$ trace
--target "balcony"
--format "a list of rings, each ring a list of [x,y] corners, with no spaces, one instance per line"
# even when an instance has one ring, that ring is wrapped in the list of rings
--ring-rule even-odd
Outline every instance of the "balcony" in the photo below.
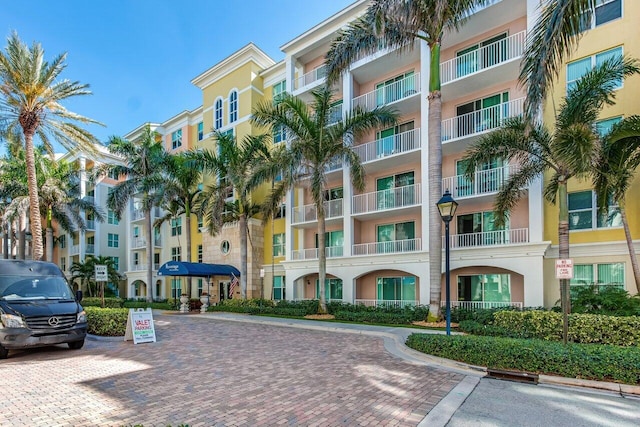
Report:
[[[133,237],[131,241],[131,249],[142,249],[146,248],[146,239],[143,237]]]
[[[131,221],[137,221],[143,219],[144,219],[144,211],[140,209],[133,209],[131,212]]]
[[[309,260],[318,259],[318,248],[313,248],[309,249],[305,249],[297,250],[292,251],[292,260]],[[344,256],[344,250],[343,246],[334,246],[330,247],[325,247],[325,253],[327,258],[341,257]]]
[[[459,79],[465,78],[521,57],[525,46],[526,31],[522,31],[508,37],[451,59],[440,64],[441,84],[444,85]]]
[[[308,204],[308,205],[293,208],[292,224],[297,224],[317,221],[317,210],[315,204]],[[337,218],[343,216],[343,199],[332,200],[324,202],[325,219]]]
[[[336,105],[334,105],[329,108],[329,117],[328,124],[330,125],[335,124],[340,121],[342,120],[342,103]]]
[[[367,193],[353,196],[352,214],[364,214],[368,213],[386,211],[399,208],[420,205],[421,203],[421,195],[420,184],[415,184]]]
[[[162,240],[160,236],[156,236],[154,239],[154,246],[159,247],[163,246],[162,245]]]
[[[468,179],[463,175],[444,178],[442,182],[442,188],[450,190],[453,198],[458,199],[474,197],[497,193],[502,187],[504,183],[512,175],[520,169],[514,165],[507,165],[507,166],[479,171],[475,172],[473,181]]]
[[[404,253],[420,251],[421,249],[421,238],[413,238],[415,239],[410,239],[391,241],[357,244],[353,245],[353,255],[356,256],[383,254]]]
[[[89,242],[86,246],[85,253],[88,254],[95,254],[95,245],[93,244],[89,244]]]
[[[322,65],[306,73],[294,81],[294,91],[303,90],[308,90],[312,85],[315,86],[325,80],[326,74],[326,65]]]
[[[522,115],[523,113],[524,97],[513,100],[444,120],[442,121],[441,136],[443,144],[456,140],[473,137],[480,134],[486,133],[501,126],[505,119]]]
[[[360,161],[364,164],[388,158],[392,156],[398,156],[401,154],[410,152],[421,149],[420,127],[405,132],[362,144],[353,147],[353,151],[360,157]]]
[[[480,301],[451,301],[451,308],[458,308],[470,310],[486,309],[501,308],[513,308],[522,309],[524,303],[520,302],[502,302]],[[441,305],[443,308],[446,304],[446,302],[442,302]]]
[[[529,243],[528,227],[519,229],[513,229],[461,234],[450,235],[450,248],[470,248],[477,247],[498,246],[512,244]],[[443,249],[445,246],[445,241],[443,236]]]
[[[79,255],[80,253],[80,245],[78,244],[74,244],[69,247],[69,254],[70,256],[75,255]]]
[[[388,300],[366,299],[355,299],[354,303],[357,305],[360,304],[369,307],[375,307],[398,308],[403,308],[409,306],[415,306],[419,304],[419,301],[415,300]]]
[[[86,220],[86,229],[89,230],[95,230],[95,220]]]
[[[353,98],[352,103],[353,108],[359,107],[369,111],[371,111],[380,106],[387,105],[413,97],[420,98],[417,96],[420,92],[420,73],[415,73],[391,84],[386,85],[366,94]],[[403,109],[401,112],[405,112]]]

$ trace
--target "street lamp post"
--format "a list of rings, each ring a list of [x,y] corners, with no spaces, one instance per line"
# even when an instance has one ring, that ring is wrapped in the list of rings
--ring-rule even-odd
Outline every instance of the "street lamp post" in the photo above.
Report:
[[[445,224],[445,261],[446,309],[446,334],[451,335],[450,326],[451,322],[450,309],[451,302],[450,297],[450,242],[449,225],[455,214],[458,204],[452,197],[448,189],[447,189],[441,198],[437,203],[438,210],[442,219]]]

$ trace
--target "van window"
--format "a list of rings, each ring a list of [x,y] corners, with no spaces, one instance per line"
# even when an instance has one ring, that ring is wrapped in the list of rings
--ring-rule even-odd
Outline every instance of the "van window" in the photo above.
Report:
[[[72,291],[64,278],[57,276],[35,276],[31,277],[19,276],[0,276],[0,299],[9,300],[19,300],[74,299]]]

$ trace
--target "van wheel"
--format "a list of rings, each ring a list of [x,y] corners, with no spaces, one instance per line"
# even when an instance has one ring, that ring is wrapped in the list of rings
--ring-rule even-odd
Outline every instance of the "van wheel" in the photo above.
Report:
[[[84,344],[84,340],[79,341],[71,342],[67,343],[69,348],[75,350],[81,349],[82,348]]]
[[[8,356],[9,351],[6,349],[1,345],[0,346],[0,359],[6,359]]]

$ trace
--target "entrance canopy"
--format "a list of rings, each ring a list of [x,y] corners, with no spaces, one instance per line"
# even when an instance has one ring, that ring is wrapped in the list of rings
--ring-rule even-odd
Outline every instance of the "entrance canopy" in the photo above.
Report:
[[[223,276],[230,276],[234,275],[237,277],[241,276],[239,270],[230,265],[222,264],[210,264],[175,261],[168,261],[158,269],[158,276],[176,276],[199,277],[206,277],[222,275]]]

